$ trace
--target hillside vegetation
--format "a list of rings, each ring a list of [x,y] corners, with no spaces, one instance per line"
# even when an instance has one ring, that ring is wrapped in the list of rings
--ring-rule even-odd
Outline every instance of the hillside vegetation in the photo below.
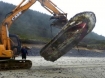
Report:
[[[10,33],[14,34],[19,35],[20,38],[24,40],[30,40],[28,39],[38,41],[47,42],[58,33],[59,29],[52,27],[53,28],[50,27],[51,21],[49,20],[51,16],[48,15],[40,12],[31,10],[30,9],[28,10],[19,17],[12,25],[9,31],[10,31]],[[95,45],[100,43],[101,45],[105,45],[105,37],[101,35],[99,35],[93,32],[91,32],[91,33],[87,35],[84,39],[83,41],[82,39],[82,44],[88,45],[93,44]],[[2,2],[0,2],[0,23],[4,20],[7,14],[13,10],[16,6],[14,5]],[[52,32],[51,31],[52,28]]]

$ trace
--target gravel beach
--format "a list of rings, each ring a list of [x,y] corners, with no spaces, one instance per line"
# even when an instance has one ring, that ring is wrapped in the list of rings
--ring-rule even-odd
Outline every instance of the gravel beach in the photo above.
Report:
[[[58,61],[52,62],[44,60],[44,58],[40,56],[40,51],[43,46],[44,45],[27,45],[32,48],[29,50],[28,51],[29,55],[28,53],[27,60],[31,60],[32,61],[32,65],[31,69],[19,70],[10,70],[0,71],[0,78],[105,78],[105,50],[94,50],[80,49],[80,47],[78,51],[78,49],[73,49],[71,50],[66,54],[57,60]],[[16,60],[21,59],[21,56],[15,58],[18,59]]]
[[[44,58],[39,56],[31,57],[33,56],[28,56],[28,58],[27,59],[32,61],[33,64],[31,69],[19,70],[12,70],[0,71],[0,78],[105,78],[105,58],[97,57],[62,57],[56,61],[54,62],[52,62],[44,60]],[[21,59],[21,57],[17,57],[16,59]]]

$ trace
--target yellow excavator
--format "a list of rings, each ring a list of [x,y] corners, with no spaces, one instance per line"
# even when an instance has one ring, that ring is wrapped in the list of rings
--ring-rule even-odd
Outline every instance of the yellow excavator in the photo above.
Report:
[[[64,23],[65,24],[67,21],[67,14],[60,10],[52,1],[48,0],[28,0],[27,4],[26,2],[25,4],[26,0],[23,0],[16,8],[9,13],[8,14],[7,16],[1,24],[0,27],[0,60],[1,58],[0,65],[0,69],[9,69],[14,68],[12,69],[19,68],[30,68],[32,65],[31,61],[27,60],[23,61],[24,60],[12,60],[10,59],[16,55],[13,54],[17,54],[18,56],[21,46],[21,44],[17,36],[12,34],[9,34],[9,31],[8,31],[11,25],[17,18],[31,7],[36,1],[40,2],[42,6],[52,14],[55,16],[51,17],[51,19],[56,19],[56,21],[54,21],[51,25],[57,26],[55,25],[60,24],[62,24],[62,25],[59,25],[59,26],[63,26]],[[15,53],[13,52],[14,50],[15,52]]]
[[[32,64],[33,63],[29,60],[17,60],[13,59],[14,56],[19,54],[21,48],[21,44],[19,39],[18,36],[11,34],[9,34],[9,29],[12,23],[21,15],[26,11],[37,1],[41,3],[42,7],[43,7],[53,15],[50,19],[54,19],[54,20],[51,24],[51,25],[56,27],[61,28],[61,32],[56,36],[43,48],[42,49],[40,53],[45,59],[50,61],[54,61],[61,57],[63,55],[78,43],[82,39],[81,36],[78,38],[79,37],[75,35],[79,35],[82,33],[86,33],[82,35],[84,36],[83,37],[90,32],[94,28],[96,20],[95,15],[93,12],[86,12],[80,13],[76,15],[68,21],[67,17],[67,13],[65,13],[60,9],[50,0],[29,0],[27,1],[29,2],[25,3],[26,0],[23,0],[15,9],[11,11],[3,21],[0,26],[0,70],[5,69],[26,69],[31,68]],[[84,31],[86,28],[86,32]],[[68,42],[71,41],[73,42]],[[78,29],[78,33],[77,31]],[[65,41],[66,40],[68,41]],[[75,42],[77,43],[74,43]],[[66,44],[67,43],[69,44]],[[69,47],[71,48],[68,48]]]

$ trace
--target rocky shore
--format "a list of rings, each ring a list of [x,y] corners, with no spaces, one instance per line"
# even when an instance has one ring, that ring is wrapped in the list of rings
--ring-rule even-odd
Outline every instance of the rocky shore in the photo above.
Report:
[[[89,49],[83,48],[74,48],[72,49],[67,53],[63,56],[77,57],[104,57],[105,55],[105,50]],[[34,45],[26,45],[32,48],[28,50],[29,56],[40,56],[40,52],[41,48],[45,45],[39,45],[41,44],[36,45],[32,44]]]

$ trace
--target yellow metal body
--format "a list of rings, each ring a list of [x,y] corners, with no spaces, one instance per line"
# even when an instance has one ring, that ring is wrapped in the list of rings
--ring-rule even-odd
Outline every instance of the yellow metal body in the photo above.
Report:
[[[65,17],[66,17],[66,13],[65,13],[56,6],[52,1],[48,0],[28,0],[28,2],[27,3],[23,5],[23,3],[27,0],[23,0],[15,9],[11,11],[11,12],[4,20],[1,24],[0,27],[0,58],[3,57],[9,57],[9,58],[13,57],[13,54],[11,49],[11,45],[10,42],[11,44],[10,40],[11,41],[9,37],[9,31],[8,31],[12,23],[22,14],[32,6],[36,1],[40,2],[42,6],[52,14],[55,16],[56,15],[57,16],[61,16],[61,15]]]
[[[6,50],[4,46],[5,45],[0,45],[0,58],[11,58],[9,57],[13,56],[13,54],[12,50]]]

